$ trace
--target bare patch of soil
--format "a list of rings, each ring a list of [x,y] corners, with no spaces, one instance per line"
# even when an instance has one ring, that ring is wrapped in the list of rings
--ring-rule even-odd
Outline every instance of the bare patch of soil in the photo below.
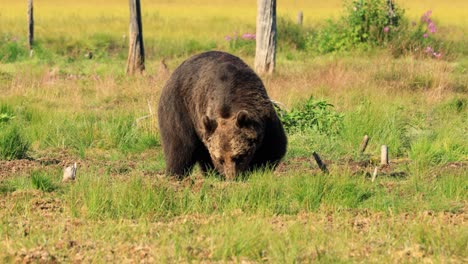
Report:
[[[18,252],[15,257],[15,263],[59,263],[56,257],[51,254],[50,254],[48,250],[42,247],[38,247],[36,248],[30,249],[28,250],[24,249]]]
[[[6,179],[7,178],[12,175],[24,173],[28,173],[35,169],[42,167],[42,165],[41,164],[37,162],[32,160],[22,159],[23,160],[1,161],[0,162],[0,180]]]
[[[63,205],[62,201],[56,198],[52,198],[50,197],[48,198],[36,198],[31,200],[32,210],[37,211],[35,212],[40,212],[41,215],[45,216],[49,216],[54,214],[58,212],[63,212]]]
[[[103,174],[109,173],[113,177],[127,176],[133,171],[138,170],[138,162],[133,160],[126,160],[112,161],[91,159],[83,160],[78,160],[65,151],[57,151],[53,153],[44,153],[43,157],[35,159],[26,159],[6,161],[0,159],[0,182],[10,177],[28,174],[35,170],[47,168],[64,168],[76,162],[79,168],[88,167],[92,164],[100,168],[99,172]],[[322,160],[330,171],[343,169],[349,171],[352,175],[371,177],[376,167],[379,178],[383,176],[399,178],[403,178],[407,176],[407,172],[402,169],[402,165],[410,164],[412,160],[406,159],[394,159],[387,165],[380,165],[379,161],[370,159],[358,160],[354,160],[350,158],[345,158],[338,160]],[[292,171],[298,171],[316,174],[324,173],[319,168],[312,156],[310,157],[297,157],[288,159],[280,163],[276,169],[275,174],[279,176]],[[444,164],[433,169],[433,174],[439,174],[443,172],[451,171],[466,170],[468,166],[468,161],[458,161]],[[198,174],[195,180],[183,180],[183,186],[192,185],[202,187],[199,179]],[[164,178],[164,173],[162,172],[155,173],[158,178]],[[146,175],[154,176],[154,172],[149,173],[143,170],[142,173]]]
[[[4,160],[0,160],[0,181],[6,179],[10,177],[15,176],[22,174],[28,174],[35,170],[46,168],[63,168],[70,165],[74,162],[73,159],[67,156],[60,159],[54,158],[25,159],[15,160],[10,160],[8,161]],[[81,165],[83,163],[79,161],[77,163]]]
[[[383,176],[397,178],[403,178],[408,176],[407,172],[401,169],[402,165],[407,165],[411,163],[411,160],[407,159],[396,159],[385,165],[380,165],[378,161],[369,159],[363,160],[355,160],[347,158],[335,161],[329,160],[324,160],[323,163],[329,168],[335,168],[346,169],[353,175],[363,175],[370,178],[373,174],[375,169],[377,169],[377,174],[379,177]],[[312,157],[297,157],[286,160],[279,164],[275,172],[280,175],[292,171],[305,171],[309,173],[316,174],[322,173],[315,161]],[[450,162],[434,168],[434,173],[441,172],[464,170],[468,170],[468,161],[459,161],[455,162]]]

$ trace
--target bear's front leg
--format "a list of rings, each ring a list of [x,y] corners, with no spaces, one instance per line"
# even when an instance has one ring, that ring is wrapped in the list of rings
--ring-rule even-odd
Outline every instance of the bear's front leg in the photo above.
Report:
[[[193,150],[181,144],[176,144],[175,145],[173,141],[170,147],[164,148],[166,165],[166,175],[175,177],[178,179],[182,179],[188,176],[191,172],[195,163],[192,157]]]

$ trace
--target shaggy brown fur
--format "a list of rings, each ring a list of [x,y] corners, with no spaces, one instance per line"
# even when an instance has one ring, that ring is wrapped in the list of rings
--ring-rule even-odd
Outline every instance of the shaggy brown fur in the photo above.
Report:
[[[174,72],[163,89],[159,104],[158,114],[161,137],[166,163],[166,174],[181,178],[189,174],[195,163],[199,163],[203,172],[213,169],[222,174],[228,179],[232,179],[238,174],[260,166],[270,165],[274,167],[279,162],[286,152],[287,140],[281,123],[278,118],[261,80],[242,60],[228,53],[213,51],[194,56],[182,63]]]

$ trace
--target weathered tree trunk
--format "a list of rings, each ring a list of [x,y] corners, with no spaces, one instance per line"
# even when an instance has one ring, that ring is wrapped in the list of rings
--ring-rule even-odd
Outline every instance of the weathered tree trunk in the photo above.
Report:
[[[395,7],[393,1],[394,0],[387,0],[388,12],[390,23],[390,25],[392,25],[396,26],[396,20]]]
[[[276,44],[276,0],[258,0],[257,3],[256,40],[255,70],[259,73],[273,73],[275,68]]]
[[[33,0],[28,0],[28,42],[29,48],[31,51],[33,47],[34,37],[34,26],[33,7]]]
[[[140,0],[129,0],[130,8],[130,18],[129,41],[129,50],[126,71],[127,75],[132,75],[138,72],[140,73],[144,71],[145,67],[144,62],[145,58],[144,53],[143,37],[143,33],[141,15]]]

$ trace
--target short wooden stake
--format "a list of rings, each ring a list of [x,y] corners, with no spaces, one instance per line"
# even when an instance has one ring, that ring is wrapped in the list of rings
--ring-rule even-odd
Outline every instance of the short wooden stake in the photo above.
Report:
[[[381,165],[388,165],[389,163],[388,150],[388,146],[384,145],[382,145],[381,148]]]
[[[322,172],[328,174],[329,172],[326,166],[322,161],[319,155],[314,151],[312,154],[315,160]]]
[[[378,167],[375,167],[371,180],[371,182],[374,182],[377,176],[378,171]]]
[[[62,182],[70,181],[71,180],[75,180],[76,176],[77,167],[77,163],[75,161],[74,165],[70,166],[65,168],[64,171]]]
[[[361,143],[360,148],[359,150],[361,154],[364,153],[365,149],[366,150],[369,140],[370,139],[368,135],[365,135],[362,142]]]

